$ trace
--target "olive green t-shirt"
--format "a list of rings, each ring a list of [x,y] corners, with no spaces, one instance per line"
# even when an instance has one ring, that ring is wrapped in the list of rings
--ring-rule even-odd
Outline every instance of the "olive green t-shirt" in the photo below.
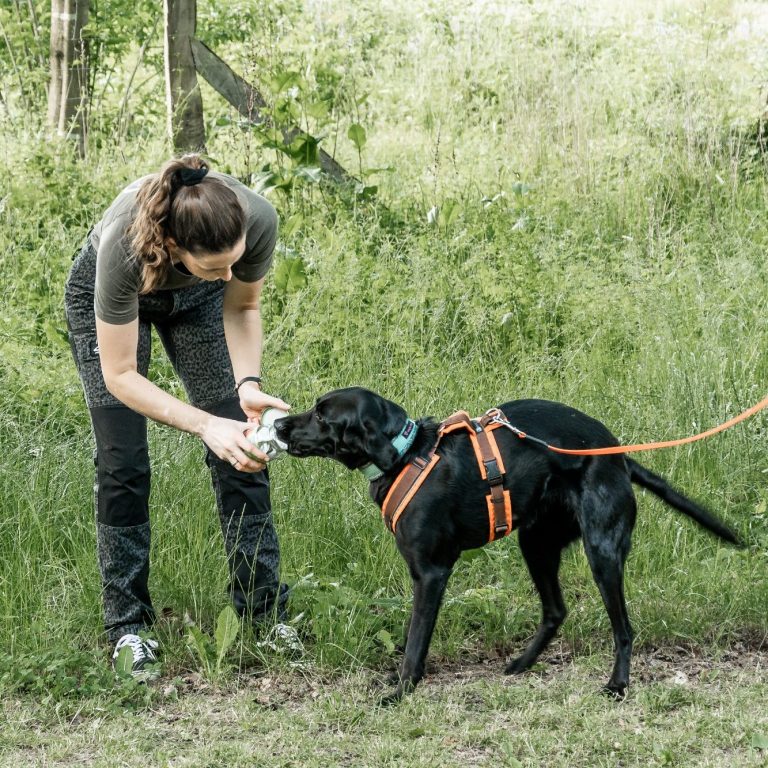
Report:
[[[145,177],[134,182],[121,191],[91,232],[91,241],[97,253],[94,303],[96,315],[100,320],[112,324],[127,324],[138,317],[139,297],[141,282],[141,266],[132,251],[126,233],[135,213],[136,196]],[[277,237],[278,219],[273,206],[265,199],[231,176],[211,171],[210,176],[223,182],[235,192],[246,214],[246,244],[244,254],[232,267],[233,276],[244,282],[254,282],[264,277],[270,267]],[[165,283],[156,290],[169,290],[186,287],[199,283],[201,279],[173,267]]]

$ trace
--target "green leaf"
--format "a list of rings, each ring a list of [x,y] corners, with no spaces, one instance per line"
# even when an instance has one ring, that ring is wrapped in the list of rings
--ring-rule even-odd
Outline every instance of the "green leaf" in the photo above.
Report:
[[[375,634],[376,639],[379,640],[389,654],[393,654],[395,650],[395,645],[390,633],[387,630],[383,629]]]
[[[270,80],[270,88],[274,94],[278,94],[294,86],[303,89],[306,87],[306,82],[302,76],[297,72],[293,71],[278,71]]]
[[[305,109],[308,116],[317,119],[321,119],[327,116],[329,112],[329,102],[326,100],[320,100],[322,101],[312,102],[305,105]]]
[[[201,664],[202,669],[206,675],[210,676],[212,671],[213,650],[210,642],[196,626],[189,626],[187,629],[187,639],[190,646],[197,654]]]
[[[322,170],[320,167],[312,166],[299,166],[294,171],[294,175],[298,178],[314,183],[319,183],[322,178]]]
[[[378,190],[378,185],[367,185],[362,183],[358,183],[355,187],[355,194],[361,198],[367,200],[373,198],[376,194]]]
[[[456,200],[450,199],[446,199],[441,206],[439,216],[439,224],[444,227],[448,228],[455,223],[462,211],[462,207]]]
[[[302,259],[294,257],[288,257],[279,262],[275,269],[274,276],[275,285],[278,292],[284,295],[294,293],[304,288],[307,283],[306,270]]]
[[[768,750],[768,734],[753,734],[750,742],[751,746],[757,749],[764,750]]]
[[[122,679],[128,679],[132,677],[133,654],[129,646],[124,646],[119,652],[117,658],[114,662],[114,668],[118,677]]]
[[[217,659],[216,666],[218,671],[224,656],[234,642],[239,632],[240,626],[240,620],[232,606],[228,605],[220,612],[217,622],[215,637],[217,652]]]
[[[317,165],[319,162],[319,145],[320,139],[309,134],[302,133],[293,140],[285,152],[295,160],[299,161],[305,165]]]
[[[361,175],[365,178],[380,173],[391,173],[395,171],[395,167],[391,166],[380,167],[366,168],[362,170]]]
[[[280,233],[283,238],[291,237],[304,223],[304,216],[300,213],[296,213],[291,216],[282,224]]]
[[[351,124],[348,130],[348,136],[358,150],[361,150],[366,143],[367,138],[365,129],[360,124]]]

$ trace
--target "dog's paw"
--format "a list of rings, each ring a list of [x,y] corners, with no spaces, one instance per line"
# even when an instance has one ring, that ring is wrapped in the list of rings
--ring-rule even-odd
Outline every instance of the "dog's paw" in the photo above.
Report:
[[[532,662],[527,661],[524,656],[520,656],[509,663],[504,670],[504,674],[511,675],[521,674],[527,671],[532,666]]]
[[[397,678],[397,686],[392,692],[384,696],[379,700],[379,704],[384,707],[393,705],[400,701],[404,696],[413,692],[416,687],[418,681],[413,681],[412,679],[408,679],[401,681],[399,675]]]
[[[617,685],[609,683],[601,689],[601,693],[613,700],[617,702],[623,701],[626,697],[627,685]]]
[[[399,685],[395,690],[379,699],[379,705],[382,707],[388,707],[396,704],[402,700],[404,694],[403,690]]]

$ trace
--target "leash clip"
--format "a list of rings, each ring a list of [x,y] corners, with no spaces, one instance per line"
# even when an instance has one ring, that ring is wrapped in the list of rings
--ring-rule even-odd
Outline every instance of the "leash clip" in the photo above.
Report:
[[[493,423],[507,428],[513,432],[517,436],[521,439],[527,438],[527,433],[517,428],[510,423],[498,408],[493,408],[486,412],[486,415],[490,417],[489,423]]]

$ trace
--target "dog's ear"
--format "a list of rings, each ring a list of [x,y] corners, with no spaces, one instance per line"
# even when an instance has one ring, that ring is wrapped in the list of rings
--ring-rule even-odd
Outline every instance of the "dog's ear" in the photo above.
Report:
[[[401,456],[392,444],[392,440],[399,434],[409,415],[397,404],[376,395],[374,407],[369,407],[362,415],[361,421],[363,428],[362,445],[365,452],[374,464],[382,470],[387,471],[395,465]]]

